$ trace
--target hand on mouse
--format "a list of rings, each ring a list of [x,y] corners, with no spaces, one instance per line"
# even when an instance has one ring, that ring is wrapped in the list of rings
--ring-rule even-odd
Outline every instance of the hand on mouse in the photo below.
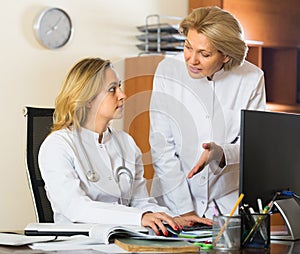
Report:
[[[169,225],[170,224],[163,223],[163,224],[168,232],[168,234],[166,235],[162,233],[161,229],[159,229],[160,236],[161,235],[165,235],[167,237],[178,236],[178,234],[180,234],[182,230],[179,228],[176,229],[176,230]]]
[[[179,226],[172,217],[163,212],[157,212],[153,213],[151,212],[147,212],[149,213],[144,213],[142,217],[142,226],[149,227],[158,235],[161,235],[161,233],[166,236],[170,235],[169,234],[169,232],[166,227],[170,226],[172,229],[176,231],[179,230]],[[165,225],[168,224],[168,226]],[[161,231],[161,232],[159,231],[160,229]]]

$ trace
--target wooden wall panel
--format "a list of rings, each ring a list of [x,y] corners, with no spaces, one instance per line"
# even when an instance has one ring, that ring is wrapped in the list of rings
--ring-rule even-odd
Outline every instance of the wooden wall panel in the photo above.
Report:
[[[194,9],[204,6],[217,6],[221,8],[223,8],[223,0],[189,0],[189,12],[190,12]]]
[[[294,47],[300,45],[300,34],[299,30],[300,24],[300,1],[298,0],[254,0],[223,0],[223,8],[229,11],[238,18],[245,30],[245,35],[247,39],[262,41],[264,42],[264,46],[273,47],[279,46],[284,47]]]
[[[230,12],[235,16],[236,16],[241,23],[244,29],[246,39],[249,40],[263,41],[265,46],[270,47],[275,47],[279,46],[284,47],[293,47],[300,46],[300,34],[299,30],[300,24],[300,0],[241,0],[211,0],[213,1],[205,0],[189,0],[189,10],[204,6],[218,6]]]

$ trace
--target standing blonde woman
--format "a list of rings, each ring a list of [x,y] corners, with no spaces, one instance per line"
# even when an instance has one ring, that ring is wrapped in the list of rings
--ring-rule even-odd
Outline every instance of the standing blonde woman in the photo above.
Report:
[[[263,71],[256,66],[245,60],[248,49],[243,37],[242,28],[236,18],[228,12],[217,7],[205,7],[196,9],[181,22],[180,29],[185,37],[184,51],[174,57],[165,58],[159,65],[155,74],[151,102],[150,121],[151,125],[150,134],[150,140],[152,155],[156,176],[152,195],[159,197],[161,204],[166,205],[171,211],[183,215],[197,214],[199,216],[213,217],[213,198],[217,201],[223,213],[230,213],[238,197],[239,179],[239,155],[240,115],[241,109],[264,110],[266,105],[264,79]]]

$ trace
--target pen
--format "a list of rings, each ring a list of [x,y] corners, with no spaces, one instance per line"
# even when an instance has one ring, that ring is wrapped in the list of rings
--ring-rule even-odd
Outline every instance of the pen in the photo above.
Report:
[[[259,197],[257,200],[258,207],[260,214],[263,210],[262,203],[262,201]]]
[[[218,215],[222,215],[222,213],[215,199],[213,199],[213,203],[214,203],[216,210],[217,208]]]
[[[215,207],[214,214],[216,216],[222,216],[222,213],[215,199],[213,199],[214,205],[215,205],[214,209]],[[233,247],[232,246],[230,239],[227,233],[226,228],[223,233],[224,237],[225,240],[229,248]],[[222,228],[224,224],[222,224],[221,218],[218,218],[218,222],[221,229]]]
[[[244,215],[245,221],[247,228],[250,228],[248,229],[252,228],[252,227],[255,222],[252,221],[253,219],[251,215],[250,216],[249,211],[248,206],[247,208],[245,204],[241,206],[240,209],[240,213]]]
[[[241,193],[232,210],[229,215],[229,217],[224,224],[214,241],[214,244],[216,244],[225,230],[230,220],[230,217],[232,217],[238,206],[242,200],[244,196],[244,195],[245,194]]]
[[[263,222],[264,216],[259,216],[256,220],[256,221],[254,225],[251,229],[250,231],[244,240],[242,244],[243,245],[245,245],[252,235],[257,229],[261,224]],[[265,206],[262,212],[262,214],[267,214],[272,207],[275,199],[276,199],[277,195],[275,194],[276,197],[274,198],[273,199],[267,206]]]
[[[229,144],[234,144],[238,141],[239,137],[238,136]]]

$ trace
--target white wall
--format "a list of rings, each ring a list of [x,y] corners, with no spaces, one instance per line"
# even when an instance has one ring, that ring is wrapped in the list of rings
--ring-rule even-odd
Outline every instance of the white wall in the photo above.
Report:
[[[182,0],[57,0],[1,0],[0,23],[1,81],[0,104],[2,120],[1,122],[0,145],[1,176],[0,181],[0,231],[7,230],[22,230],[27,223],[35,221],[35,217],[32,200],[27,182],[25,166],[26,124],[22,111],[24,105],[52,107],[64,77],[73,64],[84,57],[91,56],[98,56],[113,60],[122,71],[123,58],[136,56],[139,52],[135,46],[138,42],[135,37],[138,33],[136,26],[144,24],[146,15],[154,14],[184,17],[188,11],[188,0]],[[74,25],[74,34],[71,42],[64,48],[57,50],[48,50],[41,47],[34,37],[32,26],[34,20],[38,13],[47,7],[60,7],[69,13]]]

